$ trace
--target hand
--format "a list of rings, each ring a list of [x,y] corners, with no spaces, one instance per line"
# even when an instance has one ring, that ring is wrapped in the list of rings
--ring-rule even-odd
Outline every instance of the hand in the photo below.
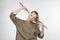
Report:
[[[19,3],[22,7],[21,6],[22,11],[23,9],[27,11],[29,13],[30,13],[24,5],[20,2]]]
[[[24,10],[22,9],[26,10],[27,8],[20,2],[18,3],[22,6],[21,9]]]
[[[27,10],[27,9],[24,5],[23,7],[22,5],[21,10]]]

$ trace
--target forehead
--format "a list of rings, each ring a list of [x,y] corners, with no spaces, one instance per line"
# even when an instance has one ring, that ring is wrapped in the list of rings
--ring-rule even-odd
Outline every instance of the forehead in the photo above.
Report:
[[[32,15],[34,17],[38,16],[33,12],[34,13],[30,13],[30,15]]]

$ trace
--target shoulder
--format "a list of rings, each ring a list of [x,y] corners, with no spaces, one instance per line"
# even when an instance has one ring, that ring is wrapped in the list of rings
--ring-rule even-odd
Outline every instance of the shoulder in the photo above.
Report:
[[[27,20],[22,20],[23,23],[27,23]]]

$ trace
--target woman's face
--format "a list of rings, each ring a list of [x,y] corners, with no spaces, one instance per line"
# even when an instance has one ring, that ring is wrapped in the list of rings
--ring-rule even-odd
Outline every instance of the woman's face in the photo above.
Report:
[[[37,16],[34,12],[32,13],[30,13],[28,19],[30,21],[35,21],[35,19]]]

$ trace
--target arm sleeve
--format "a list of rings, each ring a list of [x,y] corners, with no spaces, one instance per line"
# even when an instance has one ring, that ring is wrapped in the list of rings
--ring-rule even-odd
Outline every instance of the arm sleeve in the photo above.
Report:
[[[16,17],[16,14],[12,14],[14,13],[12,12],[11,11],[10,18],[16,26],[17,29],[21,31],[18,32],[26,39],[28,39],[23,33],[22,29],[21,25],[22,27],[22,22],[24,21]]]
[[[17,15],[12,13],[14,12],[11,12],[11,14],[9,16],[13,23],[16,25],[19,23],[17,22],[21,22],[23,21],[15,16]]]

